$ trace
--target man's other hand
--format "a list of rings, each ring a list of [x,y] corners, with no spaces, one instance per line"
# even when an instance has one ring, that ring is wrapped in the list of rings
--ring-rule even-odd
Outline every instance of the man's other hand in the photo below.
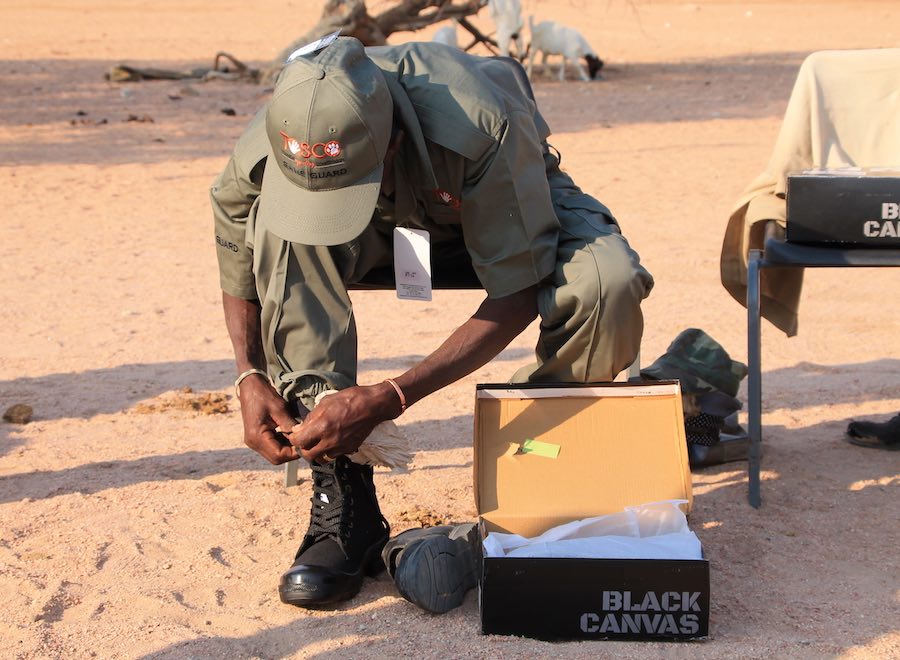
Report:
[[[244,429],[244,443],[271,463],[276,465],[300,458],[298,453],[284,435],[275,428],[279,428],[287,432],[298,422],[290,411],[287,404],[277,392],[264,378],[258,375],[253,375],[244,379],[240,386],[241,411]]]

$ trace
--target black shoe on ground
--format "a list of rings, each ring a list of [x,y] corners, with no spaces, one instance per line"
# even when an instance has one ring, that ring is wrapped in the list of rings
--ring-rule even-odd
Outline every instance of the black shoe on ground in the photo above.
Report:
[[[709,445],[705,445],[693,443],[688,443],[688,453],[690,469],[695,469],[718,465],[730,462],[747,460],[749,451],[750,443],[749,437],[745,434],[735,435],[720,432],[719,439]]]
[[[382,558],[401,595],[424,610],[435,613],[443,613],[460,606],[466,593],[477,584],[482,555],[480,535],[476,524],[470,523],[454,527],[446,526],[409,530],[389,541],[382,552]]]
[[[292,567],[282,575],[279,586],[279,594],[283,603],[304,607],[316,607],[348,600],[358,593],[365,575],[376,576],[384,567],[380,554],[389,537],[390,529],[379,508],[374,487],[372,467],[357,464],[342,456],[329,463],[311,465],[313,477],[313,493],[309,528],[297,553]]]
[[[900,413],[886,422],[880,423],[865,421],[854,421],[849,424],[845,436],[848,442],[859,446],[890,450],[900,450]]]

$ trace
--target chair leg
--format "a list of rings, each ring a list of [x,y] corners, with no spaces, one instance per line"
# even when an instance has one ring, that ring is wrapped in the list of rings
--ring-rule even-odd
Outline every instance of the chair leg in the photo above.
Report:
[[[761,442],[761,330],[760,307],[760,263],[762,259],[760,250],[752,250],[749,254],[747,292],[748,333],[748,422],[750,443],[748,459],[748,498],[750,505],[758,509],[761,505],[760,476]]]

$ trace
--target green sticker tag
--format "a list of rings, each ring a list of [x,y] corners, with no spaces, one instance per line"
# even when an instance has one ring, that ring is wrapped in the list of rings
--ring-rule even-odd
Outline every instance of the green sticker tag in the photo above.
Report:
[[[557,458],[560,450],[560,446],[554,444],[542,442],[531,439],[527,439],[521,444],[520,453],[527,454],[533,454],[549,458]]]

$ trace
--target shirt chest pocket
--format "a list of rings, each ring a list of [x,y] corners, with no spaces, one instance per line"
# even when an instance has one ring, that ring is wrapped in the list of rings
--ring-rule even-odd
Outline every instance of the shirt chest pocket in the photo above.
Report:
[[[458,195],[443,189],[437,189],[430,192],[425,204],[426,212],[429,218],[437,224],[461,224],[461,201]]]

